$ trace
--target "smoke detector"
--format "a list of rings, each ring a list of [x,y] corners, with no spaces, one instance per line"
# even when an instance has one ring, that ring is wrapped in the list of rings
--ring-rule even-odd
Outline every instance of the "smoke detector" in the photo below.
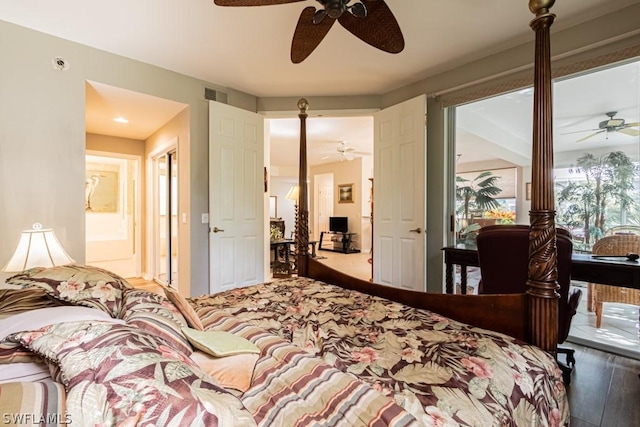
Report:
[[[53,66],[55,70],[62,71],[70,69],[70,65],[68,61],[62,57],[55,57],[52,61]]]

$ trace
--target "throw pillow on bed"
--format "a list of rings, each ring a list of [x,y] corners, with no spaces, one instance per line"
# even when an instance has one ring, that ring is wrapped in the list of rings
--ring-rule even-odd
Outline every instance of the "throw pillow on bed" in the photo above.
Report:
[[[0,289],[0,322],[14,315],[42,308],[61,306],[63,303],[58,300],[51,298],[42,288],[30,288],[26,289]],[[42,360],[38,355],[28,350],[18,343],[3,341],[0,337],[0,365],[12,363],[26,363],[41,362]]]
[[[124,291],[122,309],[118,316],[128,324],[149,332],[162,340],[168,345],[188,356],[194,351],[181,328],[187,328],[187,321],[173,304],[166,298],[160,295],[140,289],[129,289]]]
[[[224,331],[216,331],[212,330],[204,331],[200,331],[190,328],[184,328],[183,331],[191,344],[196,348],[215,357],[221,357],[247,353],[256,354],[260,354],[260,349],[250,341],[243,337]]]
[[[56,299],[74,304],[101,309],[115,318],[120,311],[122,296],[122,291],[132,287],[127,281],[116,274],[97,267],[77,265],[65,265],[48,268],[37,267],[18,273],[5,281],[10,284],[23,286],[23,288],[34,287],[39,287]]]
[[[0,342],[0,365],[14,363],[25,363],[41,361],[40,356],[30,351],[17,342]]]
[[[223,357],[214,357],[202,351],[195,351],[189,358],[195,362],[201,370],[214,378],[223,387],[241,392],[245,392],[250,388],[254,370],[260,354],[246,353]]]
[[[67,391],[67,412],[74,425],[84,426],[103,425],[139,425],[178,426],[222,426],[226,425],[255,426],[255,421],[239,400],[199,370],[193,361],[166,345],[154,335],[129,325],[97,321],[85,322],[58,323],[35,331],[17,333],[11,337],[61,367],[60,377]]]
[[[190,327],[201,331],[205,329],[198,315],[195,310],[184,297],[181,296],[175,289],[168,287],[164,287],[164,292],[167,298],[172,302],[185,318],[187,322]]]
[[[42,288],[28,288],[26,289],[0,289],[0,317],[5,318],[12,315],[36,309],[64,305],[61,301],[50,297]]]

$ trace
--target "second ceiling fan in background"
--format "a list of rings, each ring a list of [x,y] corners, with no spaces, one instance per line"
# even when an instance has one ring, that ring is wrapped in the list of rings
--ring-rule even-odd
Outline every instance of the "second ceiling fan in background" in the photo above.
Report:
[[[384,0],[361,0],[357,1],[347,0],[315,0],[322,5],[321,10],[311,6],[304,8],[298,21],[293,37],[291,48],[291,62],[296,63],[301,63],[311,54],[324,38],[333,25],[337,21],[346,29],[357,37],[372,46],[389,53],[400,53],[404,48],[404,39],[397,21]],[[221,6],[262,6],[292,3],[306,0],[214,0],[215,4]]]
[[[632,128],[640,126],[640,122],[626,123],[625,119],[620,118],[616,118],[617,111],[613,111],[611,112],[607,112],[608,119],[600,122],[599,121],[598,128],[590,129],[586,129],[581,131],[571,132],[569,133],[576,133],[592,131],[592,133],[577,140],[576,142],[582,142],[599,134],[604,133],[607,138],[610,133],[617,132],[632,136],[640,136],[640,130]]]

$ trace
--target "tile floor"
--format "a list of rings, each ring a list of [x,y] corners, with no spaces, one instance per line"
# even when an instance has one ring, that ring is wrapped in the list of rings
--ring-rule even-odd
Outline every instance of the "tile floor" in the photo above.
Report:
[[[574,285],[582,289],[583,293],[578,311],[572,320],[568,341],[609,352],[640,360],[640,338],[639,307],[626,304],[608,303],[603,303],[603,315],[601,328],[595,328],[596,320],[595,313],[587,311],[587,293],[586,284],[582,282],[574,282]]]
[[[625,304],[609,303],[604,303],[602,325],[599,329],[595,327],[596,318],[595,313],[588,312],[586,308],[587,292],[585,283],[575,281],[574,285],[583,289],[583,294],[577,313],[573,319],[569,337],[566,341],[640,360],[640,334],[639,307]],[[343,254],[326,251],[319,251],[318,255],[325,258],[321,260],[335,269],[346,272],[362,279],[369,280],[371,273],[371,267],[367,260],[371,255],[367,253]],[[468,268],[468,293],[474,293],[480,276],[478,268]],[[459,283],[459,273],[455,283]]]

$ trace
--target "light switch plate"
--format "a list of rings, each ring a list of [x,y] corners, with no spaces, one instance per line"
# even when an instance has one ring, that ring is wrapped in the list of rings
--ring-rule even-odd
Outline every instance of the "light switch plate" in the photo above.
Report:
[[[209,214],[207,213],[202,213],[202,220],[201,220],[203,224],[205,224],[209,223]]]

